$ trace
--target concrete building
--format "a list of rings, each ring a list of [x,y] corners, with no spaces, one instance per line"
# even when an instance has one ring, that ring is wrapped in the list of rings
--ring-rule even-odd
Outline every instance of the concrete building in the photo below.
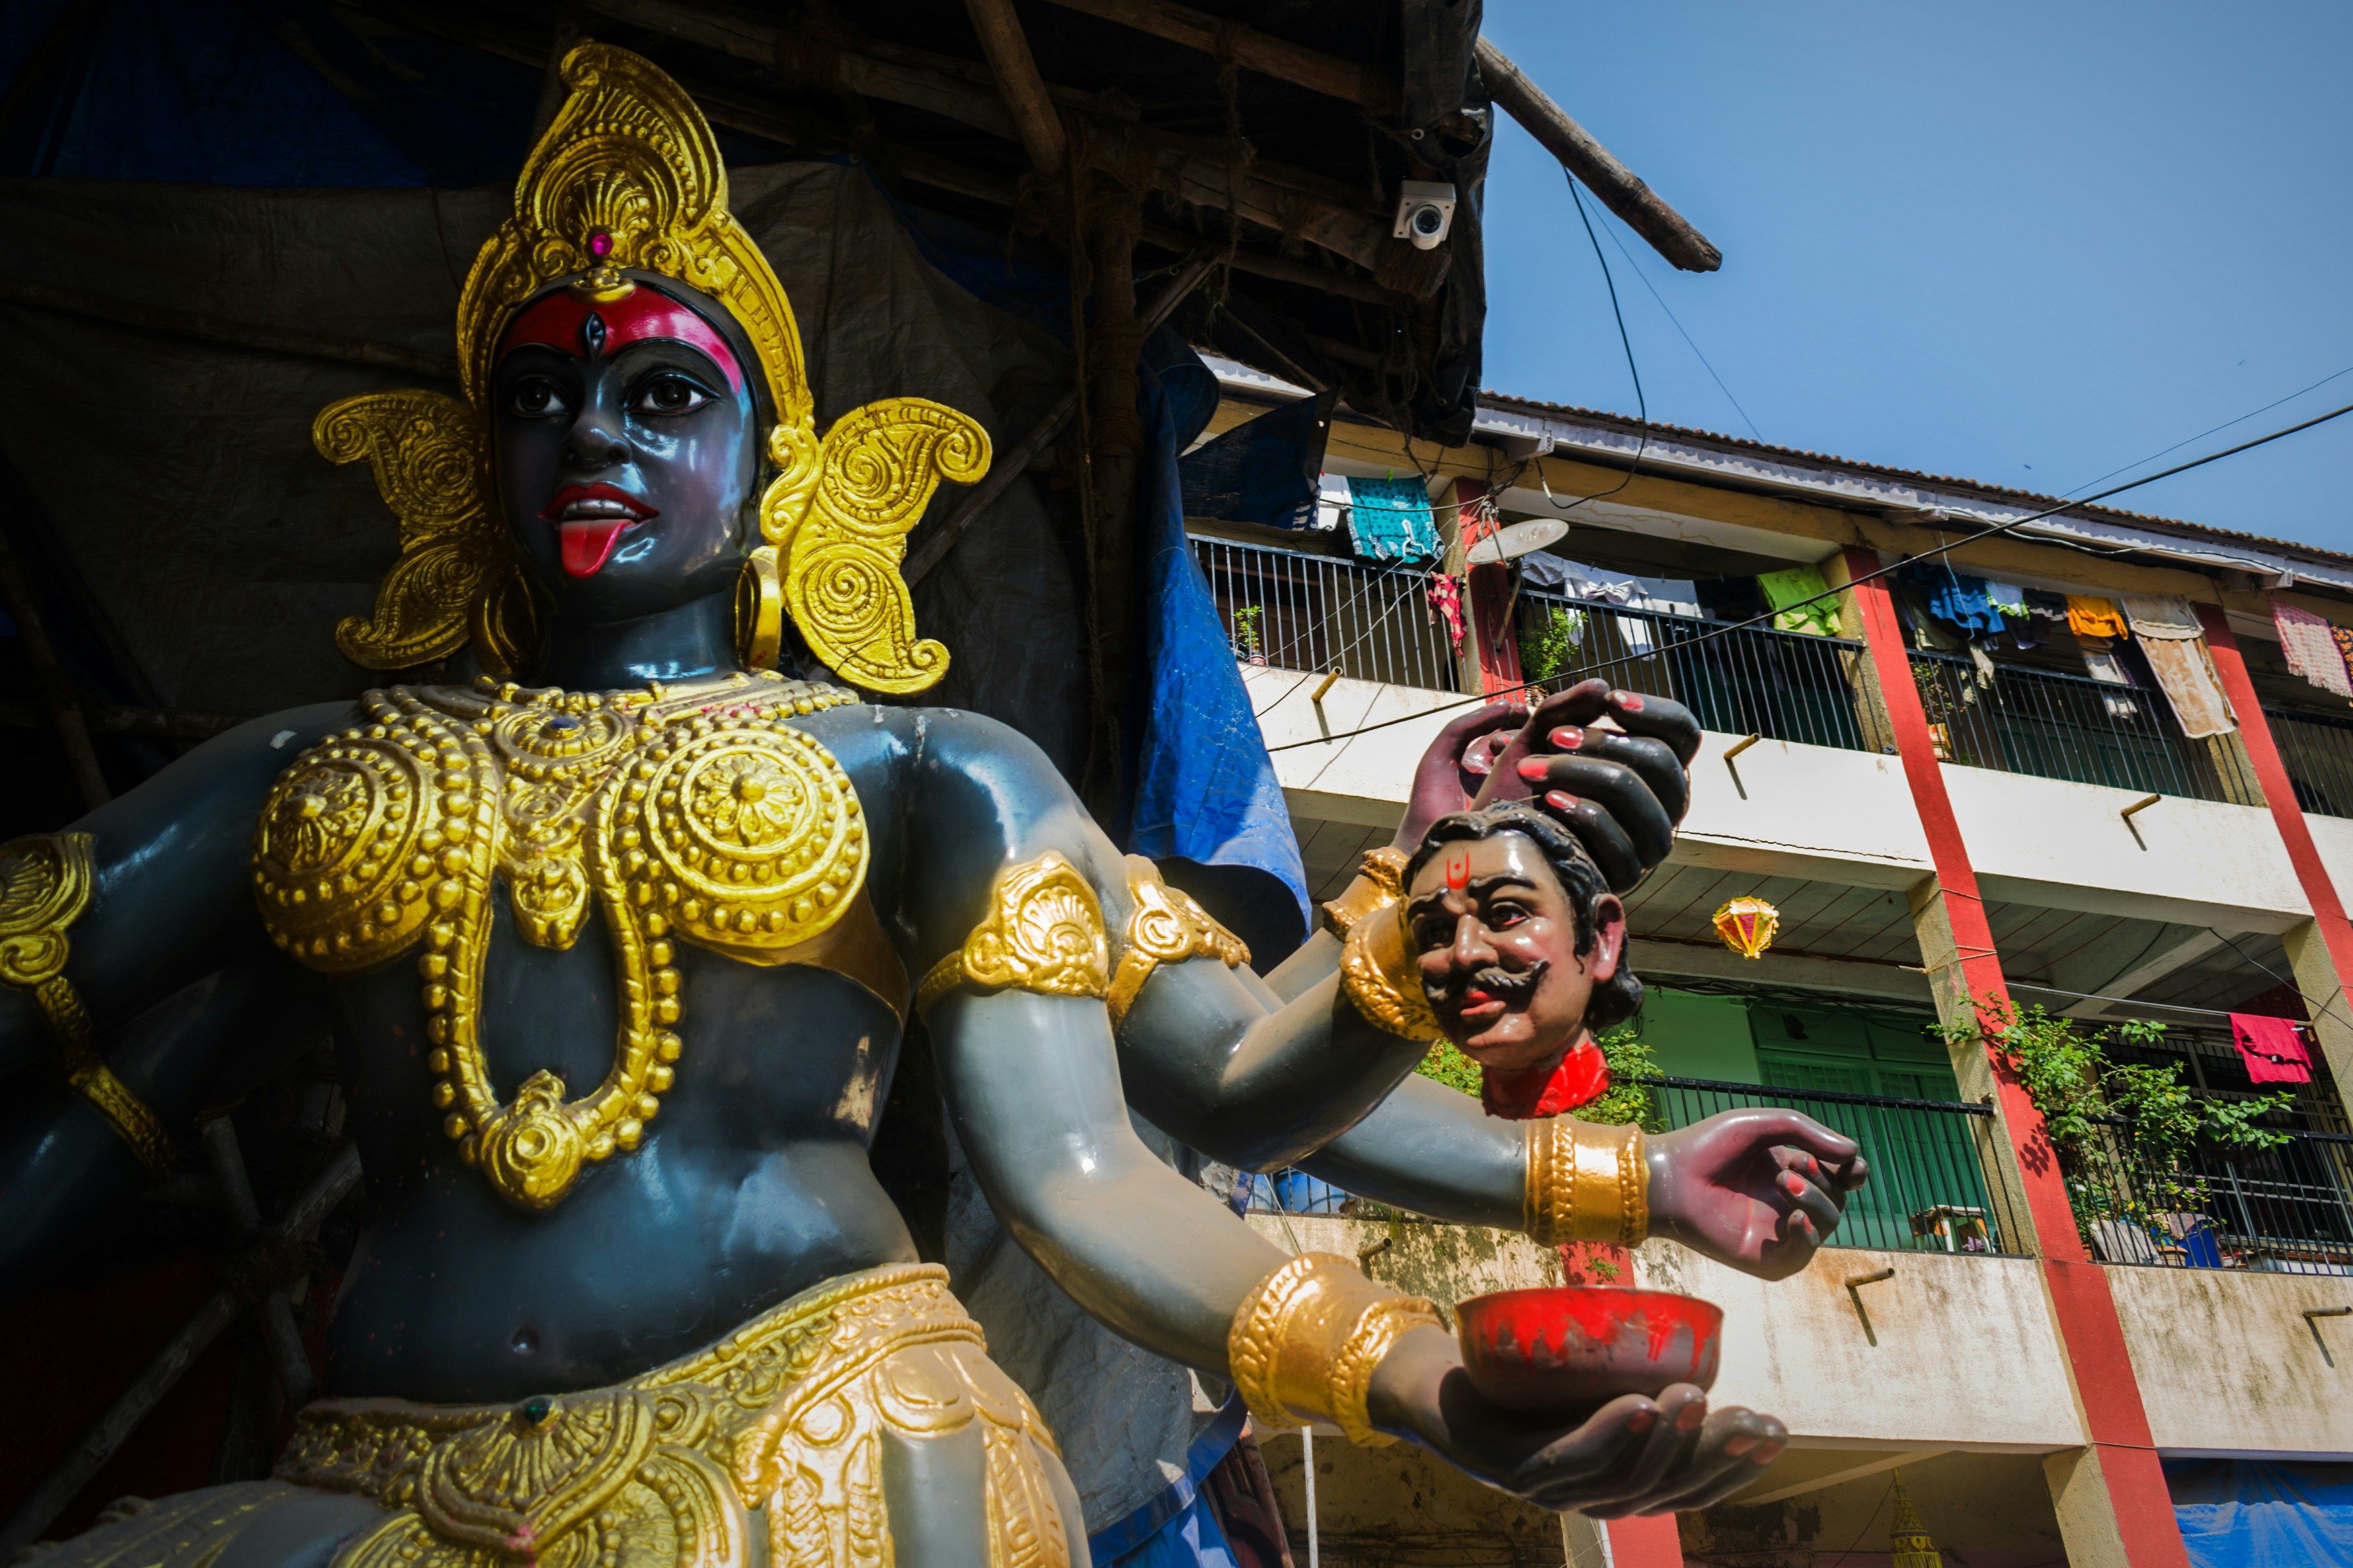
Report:
[[[1879,1173],[1832,1245],[1797,1279],[1763,1285],[1654,1241],[1635,1258],[1641,1280],[1701,1293],[1727,1310],[1726,1352],[1715,1397],[1780,1415],[1797,1443],[1758,1484],[1704,1514],[1597,1528],[1499,1503],[1419,1455],[1318,1445],[1316,1526],[1322,1563],[1708,1563],[1799,1568],[1887,1563],[1894,1468],[1947,1560],[1978,1568],[2188,1563],[2177,1506],[2201,1459],[2263,1460],[2342,1480],[2353,1444],[2353,1146],[2337,1086],[2353,1075],[2353,936],[2339,891],[2353,883],[2353,704],[2292,671],[2279,626],[2302,612],[2353,626],[2353,557],[2100,507],[2070,507],[1992,538],[1977,535],[2063,504],[2052,499],[1489,395],[1471,439],[1443,451],[1338,414],[1324,458],[1326,497],[1345,503],[1345,477],[1426,476],[1442,557],[1412,564],[1362,560],[1348,525],[1288,531],[1194,519],[1194,548],[1234,637],[1320,899],[1394,829],[1414,758],[1467,696],[1594,672],[1690,703],[1708,729],[1677,851],[1629,900],[1634,964],[1651,992],[1638,1029],[1660,1065],[1654,1114],[1671,1124],[1735,1104],[1790,1103],[1862,1138]],[[2108,1186],[2062,1173],[2031,1097],[1969,1037],[1970,1000],[2041,1006],[2094,1030],[2137,1019],[2166,1025],[2161,1037],[2111,1042],[2111,1059],[2174,1068],[2200,1103],[2242,1103],[2257,1089],[2232,1040],[2231,1013],[2309,1016],[2313,1067],[2263,1150],[2196,1148],[2175,1171],[2109,1169]],[[1440,1300],[1559,1279],[1559,1261],[1524,1238],[1350,1212],[1257,1217],[1276,1240],[1363,1257],[1377,1274]],[[2229,709],[2220,733],[2189,740],[2146,650],[2051,616],[2052,595],[2184,599]],[[1879,570],[1944,544],[1968,616],[1978,577],[2033,609],[1973,638],[1929,606],[1944,576]],[[1820,572],[1835,619],[1731,631],[1756,577],[1802,566]],[[1464,570],[1465,542],[1527,518],[1569,524],[1547,557]],[[1737,893],[1778,906],[1778,942],[1753,963],[1715,940],[1710,912]],[[1225,365],[1221,432],[1300,393]],[[1302,1537],[1303,1453],[1294,1435],[1266,1443]],[[1454,574],[1464,620],[1457,637],[1433,566]]]

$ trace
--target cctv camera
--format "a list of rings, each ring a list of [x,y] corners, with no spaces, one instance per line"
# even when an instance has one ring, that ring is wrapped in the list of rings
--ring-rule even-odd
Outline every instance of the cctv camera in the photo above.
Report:
[[[1417,249],[1430,250],[1443,242],[1449,233],[1457,199],[1456,188],[1451,184],[1412,181],[1402,182],[1392,237],[1408,239]]]

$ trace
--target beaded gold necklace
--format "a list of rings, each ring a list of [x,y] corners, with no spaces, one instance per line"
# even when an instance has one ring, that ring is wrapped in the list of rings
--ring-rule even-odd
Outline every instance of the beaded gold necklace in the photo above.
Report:
[[[682,1050],[675,939],[760,963],[827,931],[862,888],[870,847],[853,784],[824,744],[792,725],[792,718],[856,700],[842,689],[762,674],[671,689],[587,694],[480,680],[474,689],[396,687],[364,698],[368,721],[311,746],[281,776],[259,815],[252,857],[257,900],[272,939],[300,963],[330,974],[359,973],[417,947],[436,1104],[448,1135],[502,1197],[533,1212],[550,1208],[571,1189],[584,1165],[637,1147]],[[568,1100],[563,1079],[543,1068],[501,1103],[485,1067],[480,1014],[495,880],[503,879],[517,931],[534,945],[564,950],[576,938],[593,895],[603,908],[618,973],[621,1016],[613,1066],[590,1095]]]

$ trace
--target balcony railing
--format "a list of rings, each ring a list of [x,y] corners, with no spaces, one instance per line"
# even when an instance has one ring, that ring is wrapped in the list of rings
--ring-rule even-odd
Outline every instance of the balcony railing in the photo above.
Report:
[[[1894,740],[1869,693],[1866,650],[1862,643],[1757,626],[1729,631],[1719,622],[1648,610],[1624,609],[1540,593],[1523,593],[1516,615],[1524,646],[1542,647],[1547,637],[1564,662],[1541,678],[1566,685],[1599,671],[1620,686],[1671,697],[1689,706],[1707,730],[1849,749],[1882,752]]]
[[[1993,1140],[2000,1136],[1989,1107],[1964,1102],[1906,1099],[1667,1077],[1647,1080],[1655,1111],[1650,1124],[1663,1131],[1683,1127],[1726,1110],[1777,1107],[1798,1110],[1854,1139],[1862,1148],[1870,1180],[1849,1202],[1829,1246],[1991,1254],[2021,1254],[2030,1250],[2019,1205],[2002,1175],[2006,1163],[1993,1157]]]
[[[1457,691],[1457,656],[1451,628],[1431,596],[1432,574],[1421,567],[1367,565],[1322,555],[1197,537],[1193,548],[1225,621],[1238,659],[1305,671],[1338,671],[1345,677],[1441,691]]]
[[[2353,720],[2267,709],[2263,713],[2279,749],[2300,807],[2307,813],[2353,818]]]
[[[2353,1135],[2296,1130],[2273,1149],[2226,1151],[2202,1148],[2178,1166],[2162,1170],[2132,1162],[2119,1139],[2093,1165],[2095,1173],[2071,1176],[2070,1190],[2078,1221],[2095,1256],[2107,1262],[2340,1275],[2353,1274]]]
[[[1796,1109],[1858,1141],[1869,1166],[1869,1182],[1851,1198],[1829,1246],[1978,1254],[2016,1254],[2028,1250],[2020,1209],[2000,1172],[2006,1167],[1989,1155],[1998,1131],[1989,1107],[1966,1103],[1818,1091],[1672,1077],[1641,1079],[1652,1103],[1643,1123],[1656,1131],[1684,1127],[1723,1111],[1759,1108]],[[1252,1181],[1247,1204],[1251,1211],[1412,1217],[1341,1193],[1293,1169]]]
[[[2070,675],[1996,664],[1989,675],[1966,658],[1915,651],[1910,660],[1933,738],[1944,760],[1978,767],[2165,795],[2251,804],[2262,799],[2233,736],[2194,742],[2183,736],[2161,692]]]

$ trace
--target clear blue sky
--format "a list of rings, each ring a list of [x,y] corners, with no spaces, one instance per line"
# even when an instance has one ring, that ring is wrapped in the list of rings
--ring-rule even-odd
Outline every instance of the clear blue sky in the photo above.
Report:
[[[2319,4],[1918,3],[1486,0],[1485,33],[1725,253],[1716,274],[1680,274],[1596,205],[1603,237],[1654,418],[1746,436],[1746,423],[1626,263],[1630,254],[1768,442],[2061,494],[2353,363],[2353,6]],[[1486,200],[1490,302],[1483,381],[1502,392],[1632,413],[1636,406],[1600,275],[1556,163],[1502,116]],[[2353,552],[2353,415],[2336,424],[2116,499],[2120,506]],[[2350,374],[2123,478],[2353,402]]]

